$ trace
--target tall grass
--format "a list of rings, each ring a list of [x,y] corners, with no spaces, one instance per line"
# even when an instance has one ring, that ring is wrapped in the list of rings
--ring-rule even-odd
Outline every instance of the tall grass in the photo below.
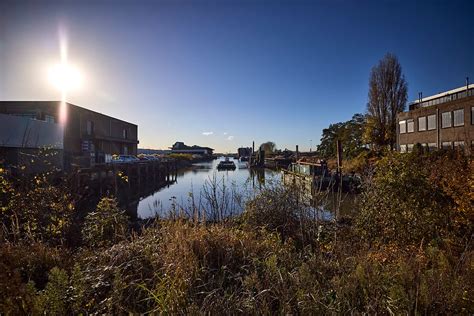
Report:
[[[125,228],[122,213],[111,200],[105,200],[95,213],[115,215],[117,220],[95,216],[95,221],[86,221],[82,230],[89,242],[81,247],[48,241],[42,233],[33,240],[26,230],[19,231],[20,238],[12,238],[9,233],[3,236],[0,245],[0,314],[136,314],[143,313],[190,314],[474,314],[474,268],[472,191],[465,186],[473,183],[472,163],[464,157],[450,156],[444,152],[422,156],[406,155],[387,156],[378,162],[373,174],[367,175],[360,212],[346,220],[341,216],[328,220],[321,215],[320,203],[329,203],[330,196],[323,192],[311,199],[298,187],[269,185],[245,199],[244,212],[230,220],[225,217],[231,212],[232,188],[222,185],[218,177],[211,178],[205,193],[189,196],[188,205],[177,205],[173,217],[158,219],[138,233]],[[58,214],[48,203],[39,203],[45,223]],[[45,194],[52,193],[43,201],[53,201],[57,196],[54,191],[44,190]],[[28,223],[28,218],[16,211],[20,223]],[[3,204],[5,214],[12,214],[8,204]],[[3,217],[5,226],[10,224],[9,217]],[[97,236],[98,242],[90,242],[90,236]],[[336,209],[342,205],[336,197]]]

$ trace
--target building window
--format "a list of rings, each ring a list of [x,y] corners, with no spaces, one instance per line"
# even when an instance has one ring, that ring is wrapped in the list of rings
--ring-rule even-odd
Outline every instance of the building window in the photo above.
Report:
[[[450,142],[442,142],[442,148],[445,149],[451,149],[452,147],[452,143]]]
[[[463,126],[464,124],[464,109],[459,109],[454,111],[453,110],[454,122],[454,126]]]
[[[45,115],[45,121],[49,123],[55,123],[55,120],[54,116],[49,115]]]
[[[414,147],[414,144],[407,144],[407,152],[412,152]]]
[[[435,151],[433,150],[437,149],[437,144],[435,143],[429,143],[427,144],[428,146],[429,151]]]
[[[459,148],[463,149],[464,147],[464,141],[455,141],[454,143],[454,147],[457,148]]]
[[[402,121],[400,121],[399,124],[399,133],[402,134],[406,133],[406,121],[404,120]]]
[[[407,132],[410,133],[414,132],[414,121],[413,119],[409,119],[408,121],[407,119]]]
[[[407,145],[400,145],[400,152],[402,153],[406,153],[407,151]]]
[[[428,126],[428,130],[432,130],[436,129],[436,115],[434,114],[435,115],[431,115],[427,116]]]
[[[442,128],[448,128],[452,126],[452,113],[450,112],[445,112],[443,113],[442,114]]]
[[[12,115],[16,116],[32,119],[36,119],[36,114],[34,113],[16,113]]]
[[[474,125],[474,106],[472,107],[471,108],[471,124]]]
[[[128,135],[128,130],[127,129],[123,129],[123,131],[122,135],[124,139],[127,139]]]
[[[419,117],[418,120],[418,131],[426,131],[426,118],[424,115],[423,117]]]
[[[86,129],[87,135],[92,135],[94,131],[94,125],[92,121],[87,121],[86,124]]]

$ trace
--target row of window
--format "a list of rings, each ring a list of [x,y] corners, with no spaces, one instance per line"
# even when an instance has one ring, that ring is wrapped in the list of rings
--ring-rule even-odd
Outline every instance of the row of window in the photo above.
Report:
[[[92,135],[94,132],[94,122],[92,121],[87,120],[86,123],[86,134],[88,135]],[[129,129],[123,128],[122,131],[122,137],[123,139],[127,139],[129,135],[128,130]]]
[[[18,116],[22,117],[36,120],[37,119],[37,115],[34,113],[15,113],[14,116]],[[49,123],[55,123],[55,119],[54,116],[45,114],[47,115],[44,116],[44,121],[48,122]]]
[[[441,144],[441,148],[445,149],[449,149],[458,148],[463,149],[465,145],[464,141],[456,141],[452,142],[442,142]],[[400,151],[401,153],[412,152],[414,147],[414,144],[403,144],[401,145],[400,146]],[[437,144],[435,143],[422,143],[421,146],[428,149],[430,151],[437,149]],[[471,142],[471,147],[474,148],[474,140],[472,141]]]
[[[439,104],[444,103],[463,98],[465,97],[474,95],[474,90],[472,89],[467,90],[469,91],[463,91],[444,96],[434,99],[428,101],[424,101],[418,104],[418,106],[423,107],[425,107]]]
[[[452,111],[444,112],[441,115],[441,128],[448,128],[453,127],[464,126],[464,109],[460,109]],[[437,128],[436,113],[431,115],[418,117],[418,131],[434,130]],[[415,131],[415,124],[414,119],[408,119],[406,120],[399,121],[399,133],[402,134],[407,133],[411,133]],[[474,124],[474,105],[471,109],[471,124]]]

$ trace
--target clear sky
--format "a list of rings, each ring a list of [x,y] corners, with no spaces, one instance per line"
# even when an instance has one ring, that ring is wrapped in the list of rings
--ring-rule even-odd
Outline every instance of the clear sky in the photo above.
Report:
[[[121,1],[62,1],[58,2],[38,1],[0,1],[0,100],[60,100],[60,95],[48,81],[48,67],[60,61],[58,28],[67,30],[69,62],[77,66],[83,75],[83,86],[67,95],[69,102],[138,124],[140,148],[167,148],[176,141],[209,146],[224,152],[235,152],[237,147],[272,140],[281,148],[293,149],[297,143],[304,150],[319,143],[322,129],[331,123],[347,120],[355,113],[366,111],[369,70],[389,51],[398,56],[408,83],[410,101],[416,98],[420,90],[425,96],[464,85],[466,75],[474,82],[474,1],[329,1]]]

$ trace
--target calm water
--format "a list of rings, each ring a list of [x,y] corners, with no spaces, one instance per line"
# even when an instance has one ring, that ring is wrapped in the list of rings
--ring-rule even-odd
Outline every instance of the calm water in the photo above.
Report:
[[[270,170],[261,170],[257,172],[247,168],[247,163],[233,159],[237,167],[236,170],[217,171],[217,167],[218,163],[225,158],[221,158],[210,162],[194,164],[192,168],[179,171],[176,182],[159,190],[151,195],[144,198],[139,201],[137,210],[139,218],[147,218],[157,215],[166,216],[173,205],[177,206],[186,207],[190,205],[190,193],[192,193],[196,204],[203,200],[203,189],[205,185],[209,186],[212,181],[217,181],[220,189],[224,183],[229,197],[232,193],[245,194],[255,191],[269,183],[279,182],[282,175],[278,172]],[[238,212],[242,210],[237,209],[233,211]]]

